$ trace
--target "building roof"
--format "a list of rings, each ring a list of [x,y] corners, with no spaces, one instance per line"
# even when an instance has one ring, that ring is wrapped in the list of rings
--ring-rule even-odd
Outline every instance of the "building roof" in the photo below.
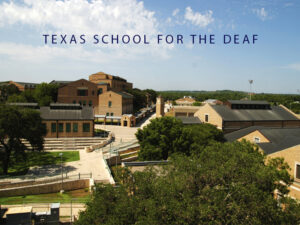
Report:
[[[248,104],[253,105],[266,105],[270,104],[269,102],[265,101],[254,101],[250,100],[252,101],[248,100],[228,100],[229,103],[234,104],[245,104],[250,105]]]
[[[183,117],[179,116],[181,117],[175,117],[181,120],[184,125],[200,124],[201,124],[201,122],[199,118],[197,117]]]
[[[130,94],[126,92],[114,92],[120,95],[125,98],[133,98],[133,95]]]
[[[282,107],[278,106],[273,106],[269,109],[232,109],[225,105],[211,105],[212,108],[221,116],[224,121],[270,121],[295,120],[299,120],[298,118],[291,113],[286,110]]]
[[[23,82],[11,81],[18,84],[19,84],[23,86],[35,86],[39,84],[40,83],[35,83]]]
[[[53,80],[49,83],[54,84],[60,84],[58,85],[67,84],[72,82],[74,81],[67,81],[57,80]]]
[[[23,103],[19,102],[10,102],[12,103],[8,103],[6,104],[14,106],[29,107],[38,107],[38,103],[34,103],[24,102]]]
[[[225,134],[225,136],[226,140],[230,141],[234,141],[243,137],[257,130],[258,131],[271,142],[259,143],[256,144],[262,149],[263,149],[266,154],[270,154],[298,145],[300,145],[300,128],[272,128],[256,126],[252,126],[254,127],[250,127],[236,131],[233,132],[229,134]]]
[[[186,98],[177,99],[176,102],[188,102],[192,103],[196,101],[196,100],[190,97],[184,97]]]
[[[24,207],[16,207],[8,208],[8,209],[5,214],[7,215],[8,214],[14,214],[27,213],[31,213],[32,211],[32,206],[28,206]]]
[[[41,107],[40,110],[42,119],[45,120],[92,120],[94,119],[93,108],[91,107],[82,107],[79,109],[52,109],[49,107]]]

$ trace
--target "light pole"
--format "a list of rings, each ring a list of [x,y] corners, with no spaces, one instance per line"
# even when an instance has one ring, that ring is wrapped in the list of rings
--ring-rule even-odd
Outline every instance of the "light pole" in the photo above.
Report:
[[[250,85],[250,100],[251,102],[252,89],[253,80],[248,80],[248,81]]]
[[[63,153],[59,153],[59,155],[61,158],[61,191],[59,192],[63,193],[63,164],[62,159]]]

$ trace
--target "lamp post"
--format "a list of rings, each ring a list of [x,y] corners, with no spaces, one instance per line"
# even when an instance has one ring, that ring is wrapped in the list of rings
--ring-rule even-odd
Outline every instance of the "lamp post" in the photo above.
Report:
[[[63,193],[63,164],[62,159],[63,153],[59,153],[59,155],[61,158],[61,191],[59,192]]]

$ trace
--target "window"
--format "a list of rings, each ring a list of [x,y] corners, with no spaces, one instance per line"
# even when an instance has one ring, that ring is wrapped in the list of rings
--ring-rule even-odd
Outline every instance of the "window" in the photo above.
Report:
[[[300,164],[296,164],[296,178],[299,179],[300,179]]]
[[[106,116],[109,116],[109,113],[106,113]]]
[[[77,89],[77,96],[88,96],[88,90],[86,89]]]
[[[59,123],[58,126],[58,130],[59,132],[63,132],[64,130],[64,124],[63,123]]]
[[[209,120],[209,115],[207,114],[205,114],[205,122],[208,122]]]
[[[93,89],[92,94],[94,97],[95,92]]]
[[[84,99],[83,104],[83,106],[86,106],[86,101]]]
[[[66,123],[66,131],[67,133],[71,132],[71,123]]]
[[[52,133],[56,132],[56,123],[51,123],[51,131]]]
[[[115,115],[113,114],[115,113],[111,113],[111,116]]]
[[[98,95],[102,94],[103,93],[103,89],[101,88],[99,88],[98,91]]]
[[[83,132],[90,132],[90,123],[83,123]]]
[[[76,132],[74,133],[78,132],[78,123],[73,123],[73,132]]]
[[[75,101],[74,99],[73,104],[76,104],[76,100]]]
[[[43,128],[47,131],[47,124],[46,123],[42,123]]]
[[[91,107],[93,105],[91,99],[89,102],[89,106]]]
[[[108,103],[108,107],[111,107],[112,106],[112,102],[110,100]]]
[[[82,102],[81,101],[77,102],[81,105],[82,105]]]
[[[254,143],[260,143],[260,138],[258,137],[254,137]]]

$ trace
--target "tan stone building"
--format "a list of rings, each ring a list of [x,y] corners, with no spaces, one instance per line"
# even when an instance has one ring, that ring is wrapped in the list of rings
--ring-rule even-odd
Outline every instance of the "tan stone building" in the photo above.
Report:
[[[78,104],[65,104],[53,103],[48,107],[40,107],[41,118],[43,119],[43,123],[46,127],[47,131],[46,137],[49,138],[72,137],[94,137],[94,118],[93,109],[90,107],[85,107]]]
[[[210,123],[216,126],[221,129],[226,133],[232,132],[240,129],[252,126],[275,127],[281,128],[288,127],[300,127],[300,121],[293,113],[283,106],[271,106],[268,102],[262,101],[232,101],[232,100],[223,105],[216,105],[206,104],[200,107],[198,111],[195,114],[201,121],[206,123]]]
[[[192,106],[194,102],[195,104],[196,100],[190,96],[184,96],[183,98],[175,100],[176,104],[182,106]]]
[[[263,127],[253,126],[236,131],[225,135],[225,138],[229,141],[240,141],[244,139],[252,143],[256,143],[260,150],[266,154],[268,158],[282,157],[288,164],[291,169],[290,174],[295,180],[294,184],[290,188],[290,195],[299,199],[300,199],[300,128],[269,128]]]
[[[133,111],[133,96],[130,94],[123,92],[108,91],[98,96],[98,110],[97,114],[109,116],[121,116],[124,114],[131,114]]]

